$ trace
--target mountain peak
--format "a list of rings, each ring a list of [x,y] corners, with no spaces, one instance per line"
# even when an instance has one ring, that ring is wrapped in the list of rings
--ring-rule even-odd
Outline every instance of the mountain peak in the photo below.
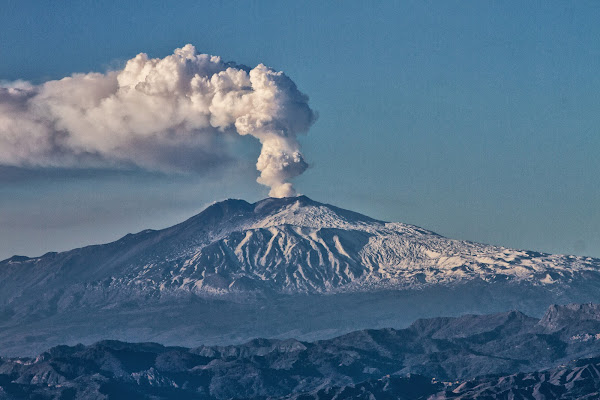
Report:
[[[263,208],[272,207],[278,207],[285,206],[296,203],[303,206],[314,205],[322,205],[322,203],[317,202],[304,195],[299,195],[301,196],[285,197],[279,198],[269,197],[254,203],[255,210],[259,210]]]
[[[546,330],[552,332],[560,330],[571,325],[573,321],[600,321],[600,304],[589,303],[581,304],[577,304],[560,305],[551,305],[538,324]]]
[[[253,204],[255,212],[263,211],[262,212],[288,206],[295,204],[299,206],[320,206],[324,204],[312,200],[304,195],[299,196],[278,198],[269,197],[259,201]]]
[[[255,213],[266,214],[294,204],[298,204],[298,206],[322,206],[323,204],[312,200],[306,196],[303,195],[299,196],[278,198],[270,197],[258,201],[254,203],[250,203],[242,199],[238,199],[230,198],[212,203],[197,215],[206,214],[217,214],[246,213]]]
[[[230,232],[278,226],[291,225],[299,227],[352,229],[356,224],[363,225],[375,224],[380,225],[384,223],[364,215],[313,200],[305,195],[293,197],[275,198],[269,197],[251,204],[244,200],[230,199],[214,203],[195,216],[175,227],[204,231],[210,228],[211,231]]]

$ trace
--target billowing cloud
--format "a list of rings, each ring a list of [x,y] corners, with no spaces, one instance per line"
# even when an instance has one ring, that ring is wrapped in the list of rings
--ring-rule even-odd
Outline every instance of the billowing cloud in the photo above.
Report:
[[[97,167],[135,165],[146,169],[168,171],[194,170],[206,165],[217,165],[232,156],[223,149],[223,138],[233,135],[251,135],[260,141],[262,149],[256,165],[260,173],[258,182],[271,188],[270,195],[275,197],[292,196],[295,192],[289,180],[301,174],[307,167],[296,136],[307,131],[315,119],[315,113],[309,108],[307,96],[301,93],[290,78],[261,64],[252,69],[223,61],[219,57],[196,53],[195,47],[189,44],[162,59],[151,59],[144,52],[129,60],[122,70],[105,73],[75,74],[69,77],[36,85],[21,81],[0,83],[0,165],[35,167]]]

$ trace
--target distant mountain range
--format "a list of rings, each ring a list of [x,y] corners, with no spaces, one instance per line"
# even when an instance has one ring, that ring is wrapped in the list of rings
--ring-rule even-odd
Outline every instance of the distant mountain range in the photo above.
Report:
[[[227,200],[213,205],[181,224],[160,231],[148,230],[126,236],[114,242],[31,258],[16,256],[0,262],[0,353],[8,355],[33,354],[60,343],[88,343],[107,338],[134,341],[146,340],[193,346],[200,344],[237,343],[256,337],[295,337],[305,340],[327,338],[357,329],[405,326],[416,318],[518,309],[538,317],[550,303],[592,302],[600,297],[600,260],[587,257],[552,255],[449,239],[412,225],[384,222],[300,196],[280,199],[271,198],[251,204],[241,200]]]
[[[467,315],[457,318],[420,319],[405,329],[362,330],[323,341],[305,342],[293,339],[281,340],[256,339],[242,345],[185,347],[167,347],[152,343],[133,344],[114,341],[103,341],[92,345],[62,346],[53,348],[34,358],[0,359],[0,399],[25,398],[45,398],[213,399],[485,399],[596,399],[600,397],[600,358],[593,358],[600,355],[600,305],[588,304],[550,307],[540,320],[515,311],[489,315]]]

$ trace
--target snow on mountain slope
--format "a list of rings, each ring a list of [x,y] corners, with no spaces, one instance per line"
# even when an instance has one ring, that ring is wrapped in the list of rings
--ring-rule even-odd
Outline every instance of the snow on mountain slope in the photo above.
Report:
[[[31,290],[60,287],[64,290],[73,286],[104,291],[125,290],[148,293],[159,296],[184,292],[211,296],[232,293],[264,291],[283,293],[314,293],[359,292],[387,289],[410,289],[480,280],[486,282],[525,282],[535,286],[552,286],[590,275],[599,278],[600,260],[584,257],[552,255],[449,239],[415,226],[398,223],[387,223],[300,196],[295,198],[267,199],[251,204],[241,200],[228,200],[212,205],[201,213],[178,225],[159,231],[147,230],[105,245],[92,246],[63,253],[51,253],[38,258],[13,257],[0,263],[0,282],[4,303]]]
[[[358,291],[413,288],[478,279],[485,281],[507,280],[528,281],[535,285],[549,285],[572,279],[574,274],[599,271],[599,260],[581,257],[549,255],[449,239],[414,226],[398,223],[386,223],[300,197],[292,199],[268,199],[227,215],[206,240],[172,254],[168,266],[161,262],[147,264],[131,271],[124,282],[136,282],[143,286],[158,286],[162,290],[182,289],[198,293],[219,293],[257,289],[262,288],[284,293]],[[169,276],[164,275],[164,268],[169,268]]]

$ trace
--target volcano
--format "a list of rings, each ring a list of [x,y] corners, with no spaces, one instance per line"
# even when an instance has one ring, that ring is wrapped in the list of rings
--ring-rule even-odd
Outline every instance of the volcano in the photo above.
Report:
[[[540,317],[550,304],[592,302],[600,296],[600,259],[548,254],[450,239],[416,226],[382,221],[302,197],[270,198],[252,204],[242,200],[227,200],[213,204],[199,214],[173,227],[130,234],[114,242],[31,258],[16,256],[0,262],[0,347],[6,355],[31,355],[58,344],[91,343],[105,338],[191,346],[238,343],[255,337],[314,339],[327,338],[361,328],[405,327],[416,318],[498,312],[513,308]]]

